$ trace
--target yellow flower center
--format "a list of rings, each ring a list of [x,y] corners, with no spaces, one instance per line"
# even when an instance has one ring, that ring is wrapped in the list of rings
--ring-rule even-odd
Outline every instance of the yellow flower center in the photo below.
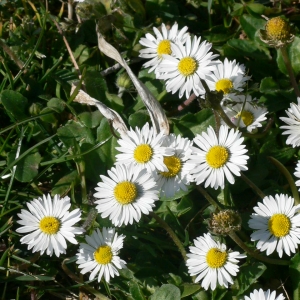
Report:
[[[222,167],[228,160],[229,158],[229,154],[228,149],[222,146],[214,146],[212,147],[211,147],[206,155],[206,161],[210,167],[214,168],[218,168]]]
[[[46,234],[52,235],[57,233],[59,231],[61,223],[60,224],[60,220],[54,217],[53,217],[47,216],[49,217],[45,217],[40,220],[39,227],[42,232]]]
[[[151,160],[153,153],[153,151],[149,144],[141,144],[137,146],[134,151],[134,159],[139,163],[145,163]]]
[[[94,258],[99,264],[104,265],[105,265],[111,262],[113,257],[113,254],[110,246],[106,245],[101,245],[94,253]]]
[[[174,156],[167,156],[169,157],[164,157],[164,163],[167,167],[168,168],[168,172],[160,172],[161,175],[168,178],[174,177],[180,172],[181,168],[181,161],[178,157]]]
[[[225,79],[220,79],[220,80],[216,82],[216,89],[218,92],[223,91],[224,94],[228,94],[233,88],[233,84],[231,80],[224,78]]]
[[[182,75],[187,77],[188,76],[193,75],[197,69],[198,63],[197,65],[197,61],[194,58],[190,57],[185,57],[181,59],[178,64],[178,70]]]
[[[136,199],[138,192],[136,185],[133,183],[128,181],[124,181],[117,184],[114,189],[114,195],[117,201],[121,204],[126,205],[124,204],[129,204],[131,203]]]
[[[271,233],[275,236],[278,237],[282,237],[286,236],[289,232],[291,227],[291,223],[289,218],[286,215],[282,214],[275,214],[269,219],[268,224],[268,228]]]
[[[266,32],[269,37],[270,38],[276,40],[284,40],[289,38],[290,32],[290,28],[289,23],[280,17],[274,17],[276,18],[271,18],[266,24]]]
[[[206,261],[209,267],[212,268],[219,268],[225,265],[227,258],[228,255],[226,251],[224,252],[217,248],[212,248],[207,252],[206,257]]]
[[[236,117],[239,118],[241,118],[245,125],[246,126],[248,126],[252,124],[254,120],[254,116],[251,112],[247,111],[243,111],[240,113],[238,113]]]
[[[164,54],[170,55],[172,54],[171,45],[170,41],[168,40],[163,40],[158,44],[157,49],[157,53],[159,57],[160,55],[160,57]]]

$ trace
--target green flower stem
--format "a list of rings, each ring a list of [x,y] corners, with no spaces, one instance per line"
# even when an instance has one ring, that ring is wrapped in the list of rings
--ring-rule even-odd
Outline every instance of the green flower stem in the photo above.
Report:
[[[282,47],[280,49],[285,65],[290,78],[290,80],[294,89],[294,91],[297,97],[300,97],[300,91],[297,83],[296,80],[291,64],[287,51],[286,46]]]
[[[270,160],[272,164],[276,166],[280,172],[284,175],[288,182],[293,195],[294,200],[296,205],[300,204],[298,190],[296,186],[293,178],[290,173],[284,165],[279,162],[279,161],[272,157],[268,157],[268,160]]]
[[[245,175],[241,172],[241,178],[256,192],[258,196],[262,199],[266,196],[250,179]]]
[[[214,206],[220,210],[222,210],[222,206],[210,196],[208,192],[200,185],[197,185],[196,187],[209,203]]]
[[[149,215],[154,218],[161,227],[166,230],[177,247],[181,254],[185,262],[187,259],[186,252],[182,243],[177,236],[170,226],[162,219],[156,214],[154,212],[150,212]]]
[[[241,248],[248,254],[254,258],[263,262],[271,264],[280,265],[289,265],[290,263],[289,261],[280,259],[275,259],[263,256],[259,254],[251,249],[237,236],[235,232],[231,232],[229,235],[232,240]]]

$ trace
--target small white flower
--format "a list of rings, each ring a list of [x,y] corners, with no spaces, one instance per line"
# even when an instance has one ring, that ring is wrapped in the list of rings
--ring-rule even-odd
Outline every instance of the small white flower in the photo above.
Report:
[[[152,174],[147,172],[146,169],[140,170],[132,165],[127,166],[123,165],[117,165],[107,172],[110,177],[100,175],[103,182],[99,182],[97,187],[94,189],[98,192],[93,195],[100,200],[94,201],[97,205],[96,208],[103,218],[109,217],[109,218],[115,226],[120,226],[123,224],[133,224],[134,220],[138,222],[143,214],[149,214],[155,205],[154,203],[158,198],[159,191]]]
[[[294,147],[300,146],[300,96],[296,99],[298,100],[298,104],[292,103],[291,102],[290,107],[287,111],[286,109],[286,114],[288,115],[288,119],[287,117],[280,117],[281,120],[287,124],[287,125],[282,126],[279,128],[284,129],[288,129],[282,133],[284,134],[282,135],[289,135],[286,142],[287,144],[291,144]]]
[[[157,172],[156,176],[156,180],[162,195],[164,195],[167,197],[172,197],[177,191],[182,190],[187,191],[187,187],[192,179],[189,173],[191,169],[195,168],[195,164],[187,164],[186,162],[191,154],[193,149],[191,147],[193,142],[186,138],[184,138],[179,135],[170,134],[165,141],[166,146],[174,149],[174,155],[164,157],[164,162],[168,169],[168,172]]]
[[[295,172],[294,173],[295,177],[299,178],[299,181],[298,179],[295,183],[297,187],[298,186],[299,188],[300,184],[300,161],[299,160],[296,166]],[[298,190],[300,191],[300,187]]]
[[[251,241],[258,241],[256,247],[262,252],[266,250],[266,254],[270,255],[276,250],[281,258],[283,254],[283,250],[289,257],[293,252],[294,254],[300,243],[300,215],[299,213],[300,205],[294,206],[294,200],[293,198],[283,194],[276,194],[274,199],[272,196],[267,196],[263,199],[263,203],[259,202],[258,206],[254,207],[255,214],[252,214],[248,223],[250,228],[256,230],[251,236]]]
[[[227,58],[225,58],[224,62],[217,65],[216,68],[206,81],[207,84],[212,91],[222,91],[224,94],[224,98],[233,93],[237,91],[242,92],[244,88],[246,81],[252,77],[245,75],[245,67],[243,64],[241,65],[234,60],[229,62]]]
[[[268,112],[266,107],[256,106],[253,105],[249,102],[244,103],[246,104],[241,103],[237,103],[235,106],[227,105],[224,111],[230,119],[234,125],[243,128],[247,127],[247,131],[251,132],[255,129],[262,126],[261,123],[262,122],[266,120],[266,115]]]
[[[190,276],[197,276],[194,282],[198,282],[202,280],[201,285],[207,291],[209,287],[214,291],[217,286],[217,282],[221,286],[228,288],[228,283],[233,284],[232,276],[236,276],[239,271],[239,267],[237,264],[239,260],[247,256],[236,252],[226,251],[226,245],[219,242],[214,241],[210,234],[203,234],[205,235],[194,240],[194,246],[189,247],[191,253],[186,254],[188,258],[186,262]]]
[[[29,210],[30,211],[22,209],[20,214],[17,214],[21,220],[16,221],[23,227],[16,229],[16,232],[23,233],[31,232],[20,239],[22,244],[28,244],[28,249],[32,249],[32,252],[40,251],[42,255],[45,251],[47,255],[52,256],[53,251],[58,258],[62,254],[66,254],[67,245],[65,239],[74,244],[78,242],[74,239],[74,235],[83,233],[83,229],[72,226],[80,220],[81,212],[78,208],[70,212],[69,211],[71,205],[69,196],[61,199],[59,195],[54,195],[53,201],[48,193],[48,195],[43,195],[43,198],[34,199],[26,204]]]
[[[106,282],[109,282],[111,276],[112,278],[116,275],[119,275],[118,269],[126,268],[126,262],[120,259],[118,255],[119,251],[123,248],[123,241],[125,237],[122,235],[118,236],[118,235],[113,228],[109,228],[103,227],[102,232],[98,229],[94,230],[91,236],[86,235],[85,238],[87,243],[81,243],[79,250],[77,254],[77,259],[76,263],[78,264],[82,274],[92,271],[89,277],[89,280],[93,280],[97,275],[98,279],[98,282],[100,282],[103,275]]]
[[[188,35],[189,34],[185,32],[189,29],[187,26],[183,27],[179,32],[178,28],[178,24],[176,23],[169,29],[166,28],[165,24],[162,24],[161,29],[161,33],[157,28],[153,27],[153,30],[156,36],[155,38],[151,33],[147,33],[145,38],[140,39],[139,43],[147,48],[140,50],[140,57],[152,59],[143,65],[145,68],[150,67],[149,72],[156,71],[158,65],[163,59],[162,55],[165,54],[172,55],[171,44],[179,42],[184,43]]]
[[[153,127],[149,128],[149,124],[147,122],[142,129],[136,128],[134,131],[132,128],[126,133],[129,135],[124,135],[117,141],[120,146],[115,148],[121,153],[116,155],[117,160],[116,164],[124,164],[128,165],[132,164],[140,170],[147,168],[148,172],[152,172],[156,170],[161,171],[169,171],[163,162],[163,156],[169,156],[173,155],[174,151],[170,148],[165,147],[162,145],[165,138],[165,135],[162,133],[156,134]]]
[[[248,169],[246,165],[249,158],[250,157],[244,154],[248,151],[242,143],[245,139],[241,137],[241,133],[232,129],[228,132],[228,127],[221,124],[218,137],[211,126],[204,132],[200,135],[197,135],[194,139],[194,143],[199,147],[192,147],[193,152],[188,162],[196,163],[196,167],[190,172],[197,184],[200,184],[205,181],[205,187],[211,186],[212,188],[216,189],[220,186],[224,190],[225,182],[225,177],[232,185],[235,181],[233,175],[240,176],[240,171],[244,171]]]
[[[166,80],[166,90],[173,94],[179,90],[179,95],[180,99],[184,94],[188,99],[192,91],[197,96],[205,94],[205,91],[200,80],[201,79],[206,80],[208,75],[215,69],[215,65],[220,62],[212,60],[218,56],[209,51],[213,45],[205,41],[200,44],[201,37],[197,38],[195,35],[192,41],[188,35],[185,46],[181,43],[172,44],[172,52],[173,56],[167,55],[163,55],[164,60],[159,64],[158,69],[159,74],[158,78],[161,79]]]
[[[285,298],[281,293],[277,298],[276,296],[276,292],[274,291],[273,290],[272,294],[270,290],[264,291],[261,289],[257,290],[254,290],[251,294],[250,292],[250,297],[246,296],[245,295],[244,300],[284,300]]]

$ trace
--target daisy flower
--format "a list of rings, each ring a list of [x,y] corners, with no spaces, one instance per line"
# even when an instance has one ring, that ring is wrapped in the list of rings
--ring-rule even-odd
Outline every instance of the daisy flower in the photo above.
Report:
[[[244,300],[284,300],[285,298],[281,293],[277,298],[276,296],[276,292],[274,291],[273,290],[272,294],[270,290],[264,291],[261,289],[257,290],[254,290],[251,294],[250,292],[250,297],[246,296],[245,295]]]
[[[206,132],[204,132],[200,135],[198,134],[194,139],[194,143],[199,147],[192,147],[193,153],[190,157],[189,162],[196,163],[196,167],[190,172],[196,184],[200,184],[205,181],[205,187],[211,186],[212,188],[216,189],[220,186],[224,190],[225,181],[225,177],[232,185],[235,181],[233,175],[240,176],[240,171],[244,171],[248,169],[246,165],[249,158],[250,157],[244,154],[248,151],[242,143],[245,139],[241,137],[241,133],[232,129],[228,132],[229,128],[221,124],[218,136],[210,125]]]
[[[172,44],[171,46],[174,56],[168,55],[163,55],[164,60],[160,64],[158,67],[158,73],[159,71],[158,79],[166,80],[166,90],[173,94],[179,90],[179,95],[180,99],[184,94],[188,99],[192,91],[196,96],[205,94],[205,91],[200,80],[201,79],[206,80],[208,75],[215,69],[215,65],[220,62],[212,60],[218,56],[209,51],[213,45],[205,41],[200,44],[201,37],[194,36],[193,41],[188,35],[185,46],[181,43]]]
[[[237,104],[233,106],[227,105],[224,111],[231,120],[234,125],[241,128],[245,128],[246,127],[248,132],[251,132],[257,128],[262,126],[261,123],[262,122],[266,120],[266,115],[268,112],[266,107],[256,106],[253,105],[249,102],[245,102],[245,104],[241,103],[237,103]]]
[[[246,255],[241,254],[238,252],[233,252],[226,250],[226,245],[214,240],[209,233],[194,240],[194,246],[189,247],[190,251],[187,255],[188,258],[186,262],[190,276],[197,276],[194,283],[196,283],[202,280],[201,285],[207,291],[209,287],[214,291],[217,286],[217,282],[221,286],[228,288],[228,283],[233,284],[232,276],[236,276],[239,271],[239,266],[236,264],[240,261],[238,260],[246,257]]]
[[[187,26],[183,27],[179,32],[178,28],[178,24],[176,23],[169,29],[166,28],[165,24],[161,25],[161,33],[157,28],[153,27],[153,30],[156,36],[156,37],[149,33],[146,34],[145,37],[140,39],[139,43],[147,48],[140,50],[140,57],[152,59],[143,65],[146,68],[151,67],[148,72],[154,71],[162,60],[163,59],[162,55],[167,54],[172,55],[171,44],[179,42],[184,43],[188,35],[189,34],[185,32],[189,29]]]
[[[215,69],[211,75],[207,78],[206,82],[211,91],[215,91],[215,90],[219,92],[222,91],[225,97],[231,93],[237,91],[242,92],[244,88],[246,81],[252,77],[245,75],[245,66],[238,64],[235,60],[231,61],[225,58],[224,62],[217,65]]]
[[[79,250],[77,254],[77,259],[76,263],[78,264],[82,274],[92,271],[89,277],[89,280],[93,280],[97,275],[98,279],[98,282],[100,282],[103,275],[106,282],[110,282],[110,277],[114,277],[115,275],[119,275],[118,269],[126,268],[126,262],[120,259],[118,255],[119,251],[123,248],[123,241],[125,237],[122,235],[118,236],[114,228],[109,228],[103,227],[102,232],[98,229],[94,230],[91,236],[86,235],[85,237],[86,243],[81,243]]]
[[[142,129],[137,128],[134,130],[131,128],[127,133],[127,135],[124,135],[117,141],[120,146],[115,148],[121,153],[116,155],[117,160],[116,164],[124,164],[128,165],[132,164],[138,167],[139,171],[145,168],[149,171],[147,172],[152,172],[156,170],[163,171],[168,171],[168,170],[163,161],[163,156],[169,156],[173,155],[174,151],[170,148],[165,148],[162,144],[166,136],[162,133],[156,134],[153,127],[149,128],[149,124],[147,122]]]
[[[101,174],[100,176],[102,180],[95,189],[97,192],[93,195],[100,200],[94,201],[97,205],[96,208],[103,218],[109,217],[109,218],[115,226],[120,226],[123,224],[133,224],[134,219],[137,223],[143,214],[149,214],[154,206],[154,202],[158,199],[158,195],[159,191],[151,173],[149,173],[145,170],[139,170],[132,165],[128,166],[122,165],[117,165],[108,171],[109,178]]]
[[[295,183],[297,187],[298,186],[299,188],[300,184],[300,161],[299,160],[296,166],[295,172],[294,173],[295,177],[299,178],[299,181],[298,179]],[[299,190],[300,192],[300,187]]]
[[[288,129],[282,133],[284,134],[282,135],[289,135],[286,142],[287,144],[291,144],[294,147],[300,146],[300,96],[296,99],[298,100],[298,104],[292,103],[291,102],[290,107],[287,111],[286,109],[286,114],[288,115],[288,119],[287,117],[280,117],[281,120],[287,124],[287,125],[282,126],[279,128],[284,129]]]
[[[61,199],[59,195],[55,195],[52,200],[49,194],[47,196],[43,194],[43,198],[38,198],[26,203],[28,210],[22,209],[20,214],[17,214],[21,220],[16,221],[23,227],[16,229],[16,232],[21,233],[30,233],[20,239],[22,244],[28,244],[28,249],[32,249],[32,252],[40,251],[42,255],[45,251],[47,255],[52,256],[53,251],[58,258],[61,254],[65,254],[67,246],[66,240],[74,244],[78,242],[74,239],[74,235],[83,233],[83,229],[72,226],[80,220],[81,212],[78,208],[70,212],[69,210],[71,206],[70,199],[68,196]]]
[[[255,213],[251,215],[251,218],[248,223],[250,228],[256,230],[251,236],[251,241],[258,241],[256,247],[262,252],[266,250],[266,254],[270,255],[276,250],[281,258],[283,254],[283,250],[290,257],[291,253],[295,253],[300,243],[299,234],[300,236],[300,215],[299,213],[300,205],[294,206],[294,200],[293,198],[283,194],[276,194],[274,199],[272,196],[267,196],[263,199],[263,203],[259,202],[258,206],[254,207]]]
[[[158,172],[155,174],[157,183],[161,192],[161,195],[165,195],[167,197],[172,197],[177,191],[182,190],[187,191],[187,187],[192,179],[190,175],[190,170],[194,168],[196,164],[187,164],[186,162],[191,154],[193,149],[191,147],[193,142],[188,139],[189,138],[184,138],[179,135],[178,136],[171,134],[166,138],[165,143],[168,147],[174,148],[174,155],[164,157],[164,162],[168,169],[168,171],[162,172]]]

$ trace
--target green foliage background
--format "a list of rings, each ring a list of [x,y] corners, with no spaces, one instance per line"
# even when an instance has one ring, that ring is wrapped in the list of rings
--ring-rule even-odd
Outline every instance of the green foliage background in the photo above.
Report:
[[[139,39],[163,22],[171,26],[177,21],[180,28],[187,25],[190,32],[212,43],[214,52],[219,54],[221,59],[227,58],[244,64],[252,77],[247,91],[266,105],[274,122],[268,133],[261,139],[245,138],[250,160],[246,174],[267,196],[279,193],[291,194],[288,182],[281,172],[267,157],[272,156],[280,162],[293,174],[300,150],[286,146],[286,139],[279,128],[282,124],[279,118],[296,98],[279,51],[269,47],[259,39],[258,33],[267,23],[260,15],[271,17],[284,14],[295,26],[296,36],[288,51],[296,78],[300,76],[299,27],[299,5],[291,1],[272,2],[258,1],[208,0],[173,0],[87,0],[83,3],[69,3],[75,11],[69,11],[67,2],[53,1],[1,0],[0,5],[0,175],[0,265],[0,299],[64,299],[68,296],[76,298],[88,293],[102,299],[119,299],[150,300],[169,299],[217,300],[237,299],[250,293],[254,288],[272,289],[289,295],[291,299],[299,299],[300,258],[298,252],[291,260],[290,266],[281,266],[262,263],[249,256],[243,263],[233,285],[228,289],[219,288],[213,292],[202,290],[199,284],[193,284],[178,250],[162,228],[150,216],[144,216],[138,224],[122,227],[117,231],[126,235],[125,245],[120,254],[129,267],[109,284],[87,281],[87,277],[81,275],[75,264],[77,246],[69,245],[67,254],[61,258],[35,255],[19,242],[21,236],[15,232],[17,214],[27,201],[46,193],[70,195],[73,206],[83,210],[83,223],[89,234],[96,227],[111,226],[110,222],[95,213],[93,193],[101,174],[105,174],[115,161],[116,137],[109,123],[96,108],[73,102],[75,94],[71,94],[71,84],[78,82],[81,74],[88,94],[118,112],[129,126],[142,126],[151,119],[133,86],[120,95],[116,83],[117,77],[125,71],[121,69],[106,71],[116,63],[98,50],[95,27],[96,21],[104,37],[122,54],[138,77],[148,88],[166,111],[171,127],[171,132],[192,138],[214,123],[213,112],[207,108],[201,110],[197,100],[180,112],[177,108],[184,100],[165,92],[164,84],[142,67],[144,61],[138,57]],[[194,239],[207,231],[207,220],[214,209],[192,185],[187,193],[178,193],[175,197],[158,201],[155,212],[170,225],[187,249]],[[243,221],[243,236],[247,245],[254,249],[254,245],[249,238],[251,231],[247,225],[252,209],[260,198],[240,178],[236,178],[236,184],[225,187],[224,191],[208,189],[209,194],[219,201],[223,207],[232,207],[241,213]],[[58,27],[63,31],[79,68],[75,69]],[[242,251],[232,240],[219,237],[230,249]],[[21,155],[15,160],[18,147]]]

